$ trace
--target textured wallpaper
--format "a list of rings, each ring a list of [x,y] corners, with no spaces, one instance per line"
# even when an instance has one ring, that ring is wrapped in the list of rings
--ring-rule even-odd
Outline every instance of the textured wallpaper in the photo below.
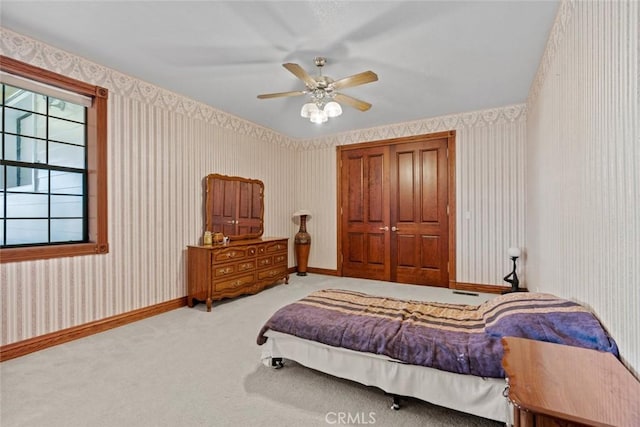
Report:
[[[563,2],[529,96],[526,159],[527,216],[526,220],[528,285],[534,289],[573,299],[592,307],[619,344],[622,357],[636,372],[640,372],[640,229],[640,153],[639,56],[640,7],[637,1],[610,2]]]

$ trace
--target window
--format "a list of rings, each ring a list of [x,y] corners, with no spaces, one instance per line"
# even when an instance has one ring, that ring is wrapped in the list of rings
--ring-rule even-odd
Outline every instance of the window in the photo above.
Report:
[[[5,57],[0,55],[0,81],[2,148],[0,159],[0,262],[8,262],[108,252],[107,232],[106,153],[107,100],[108,90],[94,86]]]

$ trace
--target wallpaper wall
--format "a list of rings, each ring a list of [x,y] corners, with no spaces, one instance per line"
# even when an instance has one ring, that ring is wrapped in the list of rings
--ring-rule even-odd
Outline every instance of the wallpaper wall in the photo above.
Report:
[[[332,270],[337,269],[336,146],[455,129],[457,133],[456,189],[457,193],[457,278],[460,282],[499,284],[511,267],[505,252],[510,245],[524,246],[524,152],[526,117],[523,104],[356,131],[315,140],[294,140],[244,120],[5,29],[1,29],[0,54],[109,88],[109,231],[110,251],[107,255],[0,264],[0,346],[185,296],[185,246],[198,242],[203,226],[202,202],[203,194],[202,177],[213,172],[263,179],[265,186],[265,235],[294,237],[297,227],[289,215],[297,209],[309,209],[314,213],[307,226],[313,240],[309,266]],[[294,266],[293,245],[290,245],[290,266]],[[524,276],[524,263],[519,273]]]
[[[294,206],[295,152],[287,146],[288,140],[280,135],[230,115],[12,32],[1,30],[0,53],[29,63],[109,88],[108,171],[109,233],[110,251],[108,255],[86,256],[4,264],[0,264],[0,344],[10,343],[186,296],[185,254],[187,245],[197,243],[203,229],[203,177],[212,172],[262,179],[265,185],[265,235],[290,236],[293,225],[290,218]]]
[[[553,293],[579,301],[592,307],[618,342],[623,358],[636,372],[640,372],[640,257],[640,205],[639,62],[640,6],[636,0],[611,2],[563,2],[529,98],[527,136],[527,275],[529,288]]]

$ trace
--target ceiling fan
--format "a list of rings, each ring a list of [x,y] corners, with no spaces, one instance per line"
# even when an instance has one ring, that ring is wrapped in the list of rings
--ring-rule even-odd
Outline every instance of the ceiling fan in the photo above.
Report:
[[[338,92],[338,90],[370,83],[378,80],[378,76],[373,71],[367,71],[336,80],[322,74],[322,68],[326,63],[326,57],[315,57],[314,62],[318,69],[318,76],[311,77],[300,65],[293,63],[286,63],[282,66],[304,82],[306,90],[264,94],[256,96],[260,99],[295,96],[310,94],[311,102],[304,105],[301,111],[301,115],[316,123],[326,122],[328,117],[337,117],[342,111],[339,102],[349,105],[361,111],[366,111],[371,108],[372,104],[363,101]]]

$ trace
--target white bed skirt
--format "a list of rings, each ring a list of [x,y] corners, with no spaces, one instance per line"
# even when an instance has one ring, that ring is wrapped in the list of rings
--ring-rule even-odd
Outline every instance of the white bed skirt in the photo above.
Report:
[[[271,358],[280,358],[292,360],[305,366],[334,376],[354,381],[369,386],[375,386],[390,394],[414,397],[434,404],[475,415],[511,424],[513,411],[508,399],[503,395],[506,385],[505,379],[489,378],[458,374],[426,367],[406,364],[384,356],[354,351],[303,339],[287,334],[269,330],[265,334],[269,339],[262,346],[262,360],[265,365],[271,366]]]

